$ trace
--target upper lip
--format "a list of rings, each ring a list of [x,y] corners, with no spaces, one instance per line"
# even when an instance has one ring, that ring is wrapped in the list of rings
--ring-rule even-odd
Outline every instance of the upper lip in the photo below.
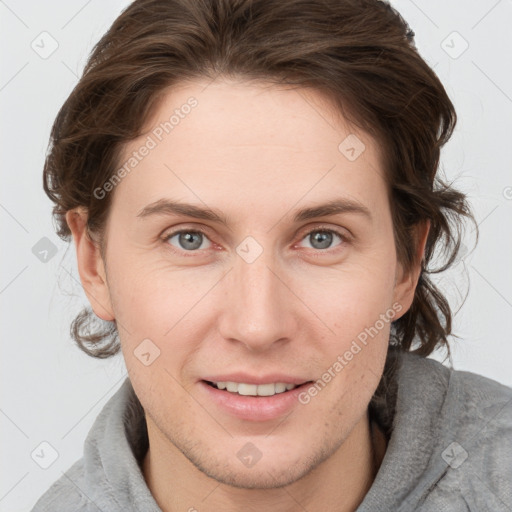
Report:
[[[236,373],[208,376],[201,379],[211,382],[229,382],[253,384],[259,385],[261,384],[280,383],[300,385],[310,381],[301,377],[297,377],[289,375],[274,373],[276,374],[268,374],[264,376],[255,376],[240,372]]]

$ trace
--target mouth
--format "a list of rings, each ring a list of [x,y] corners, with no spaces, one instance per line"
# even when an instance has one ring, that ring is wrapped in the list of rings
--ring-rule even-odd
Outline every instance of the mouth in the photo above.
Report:
[[[215,389],[228,393],[241,396],[258,397],[268,397],[276,395],[285,394],[295,389],[312,383],[314,381],[308,381],[301,384],[292,384],[280,382],[263,384],[254,384],[231,382],[215,382],[204,380],[206,384]]]
[[[267,382],[263,384],[206,380],[199,380],[199,388],[211,404],[221,412],[241,420],[255,422],[262,422],[279,419],[290,413],[299,403],[299,396],[313,381],[301,382],[297,379],[295,383],[289,382],[269,382],[266,377]]]

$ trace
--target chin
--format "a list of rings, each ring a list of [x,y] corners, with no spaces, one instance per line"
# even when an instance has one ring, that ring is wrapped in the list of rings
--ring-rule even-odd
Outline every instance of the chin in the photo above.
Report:
[[[283,467],[277,467],[268,468],[262,466],[258,468],[243,468],[242,470],[235,468],[224,469],[220,467],[210,471],[206,468],[198,466],[198,468],[209,477],[222,484],[241,489],[278,489],[289,485],[299,480],[309,472],[311,468],[305,467],[298,468],[296,467],[292,468],[288,465],[283,465]]]
[[[215,453],[217,460],[210,458],[204,459],[204,451],[198,458],[196,453],[185,454],[192,464],[204,474],[220,483],[233,487],[243,489],[277,489],[293,484],[308,474],[332,454],[330,449],[325,446],[323,448],[319,447],[317,453],[295,453],[293,457],[280,456],[280,450],[267,451],[267,457],[264,452],[258,461],[251,467],[247,467],[241,462],[238,450],[233,453],[233,457],[228,460],[219,460],[226,454]],[[336,448],[331,446],[332,451]]]

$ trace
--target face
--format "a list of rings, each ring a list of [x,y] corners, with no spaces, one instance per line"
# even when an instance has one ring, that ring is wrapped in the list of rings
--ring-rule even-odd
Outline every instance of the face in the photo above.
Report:
[[[146,133],[126,146],[120,168],[137,151],[137,161],[111,191],[113,201],[107,227],[106,275],[100,259],[86,258],[84,249],[80,270],[84,286],[98,317],[116,321],[130,380],[146,412],[147,426],[154,441],[173,448],[200,470],[218,481],[240,487],[274,487],[295,481],[342,448],[366,418],[367,407],[382,375],[391,322],[404,314],[411,304],[417,276],[403,273],[397,262],[390,211],[378,144],[366,134],[354,130],[318,92],[219,80],[207,86],[207,82],[191,82],[169,90],[147,127]],[[191,205],[210,214],[194,215],[184,207],[163,206],[165,201]],[[217,389],[206,382],[245,383],[232,391]],[[271,383],[294,384],[300,387],[281,393],[283,386]],[[336,211],[318,207],[337,202]],[[165,123],[177,111],[171,130]],[[246,396],[255,393],[267,394],[279,391],[273,396]],[[91,269],[97,260],[97,276]]]

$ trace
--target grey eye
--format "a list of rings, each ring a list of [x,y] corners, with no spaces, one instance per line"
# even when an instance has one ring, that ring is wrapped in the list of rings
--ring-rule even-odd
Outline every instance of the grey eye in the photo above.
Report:
[[[325,249],[329,249],[333,243],[334,237],[336,237],[343,241],[342,236],[333,231],[329,230],[314,230],[309,233],[305,236],[303,240],[310,240],[311,248],[320,250]]]
[[[193,251],[201,248],[202,243],[205,241],[206,237],[203,233],[196,231],[182,231],[174,233],[168,236],[167,239],[169,241],[177,236],[178,245],[172,243],[172,245],[180,249],[188,251]]]

